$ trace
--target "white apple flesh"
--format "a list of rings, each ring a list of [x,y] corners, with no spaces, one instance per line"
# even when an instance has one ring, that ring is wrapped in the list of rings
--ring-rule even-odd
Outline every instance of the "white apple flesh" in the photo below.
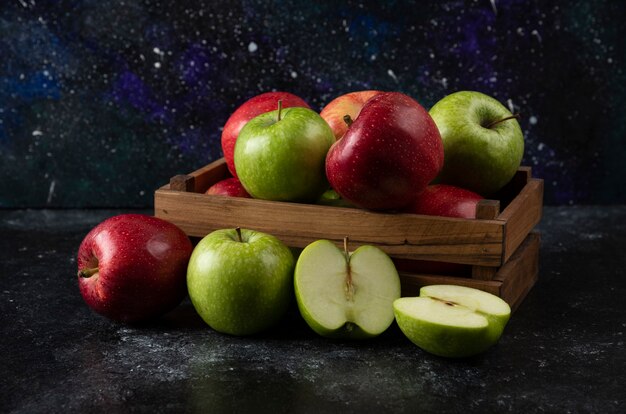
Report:
[[[304,248],[296,265],[294,281],[297,303],[303,317],[310,327],[319,334],[327,337],[355,339],[373,337],[385,331],[393,321],[393,301],[400,297],[400,279],[392,261],[383,251],[373,246],[361,246],[351,253],[344,252],[328,240],[319,240]]]
[[[419,297],[408,297],[399,299],[394,302],[394,311],[398,325],[404,334],[414,343],[425,351],[439,356],[456,358],[469,357],[485,351],[498,341],[510,316],[510,307],[504,300],[492,294],[471,288],[453,285],[432,285],[421,288]]]

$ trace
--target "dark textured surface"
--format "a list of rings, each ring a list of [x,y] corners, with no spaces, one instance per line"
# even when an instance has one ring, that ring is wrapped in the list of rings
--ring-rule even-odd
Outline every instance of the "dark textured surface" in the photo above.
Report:
[[[219,334],[205,326],[187,301],[153,325],[129,327],[112,323],[92,313],[81,300],[75,277],[75,255],[80,241],[92,226],[119,211],[0,211],[0,262],[2,266],[0,312],[0,411],[15,413],[82,412],[317,412],[321,411],[472,412],[625,412],[626,402],[622,386],[626,381],[626,355],[624,348],[626,280],[622,275],[626,264],[626,207],[562,207],[545,209],[539,281],[512,318],[499,344],[483,355],[468,360],[454,361],[430,356],[411,344],[395,326],[376,339],[364,342],[335,342],[318,337],[306,326],[294,308],[278,327],[257,337],[239,338]]]
[[[372,88],[407,93],[427,108],[446,95],[457,90],[477,90],[493,96],[522,115],[520,122],[526,138],[525,165],[533,166],[536,176],[546,179],[545,203],[626,203],[625,122],[622,109],[626,106],[625,1],[581,0],[562,2],[551,0],[340,1],[194,0],[167,1],[159,0],[1,0],[0,5],[0,179],[0,206],[101,207],[151,206],[153,190],[175,175],[192,171],[221,156],[219,134],[229,115],[247,98],[275,89],[293,92],[318,111],[334,97],[352,91]]]

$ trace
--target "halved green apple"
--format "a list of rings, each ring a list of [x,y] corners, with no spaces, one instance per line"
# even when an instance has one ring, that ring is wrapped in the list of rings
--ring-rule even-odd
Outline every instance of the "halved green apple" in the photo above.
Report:
[[[346,238],[343,251],[328,240],[319,240],[312,243],[303,250],[296,264],[294,282],[296,298],[301,315],[310,327],[321,336],[340,338],[365,338],[377,336],[386,330],[394,320],[393,302],[400,297],[400,278],[390,257],[377,247],[365,245],[358,248],[352,253],[348,252]]]
[[[498,341],[509,319],[511,311],[509,305],[499,297],[477,289],[454,285],[433,285],[420,288],[420,297],[407,297],[396,300],[393,305],[397,323],[404,334],[415,344],[426,351],[439,356],[459,358],[471,356],[483,352]]]

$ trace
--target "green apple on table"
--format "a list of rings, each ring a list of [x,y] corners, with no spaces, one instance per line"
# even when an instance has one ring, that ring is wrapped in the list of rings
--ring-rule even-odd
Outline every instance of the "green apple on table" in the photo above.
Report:
[[[293,278],[294,258],[289,248],[272,235],[245,229],[222,229],[213,232],[203,238],[194,249],[189,262],[187,273],[187,285],[191,301],[197,312],[208,325],[217,331],[235,335],[247,335],[259,332],[274,325],[285,313],[293,294]]]
[[[393,301],[400,297],[400,279],[392,261],[383,251],[376,247],[365,245],[358,248],[352,253],[348,251],[346,238],[343,251],[329,240],[319,240],[312,243],[303,250],[296,264],[294,279],[294,285],[298,307],[303,318],[316,333],[325,337],[355,339],[374,337],[385,331],[394,320]]]
[[[393,305],[397,323],[401,330],[411,341],[424,350],[435,355],[455,358],[468,357],[485,351],[498,341],[509,319],[511,310],[508,304],[499,297],[477,289],[454,285],[431,285],[420,288],[420,297],[406,297],[396,300]]]
[[[459,91],[443,98],[432,107],[429,113],[438,127],[444,147],[444,159],[443,168],[438,177],[439,182],[453,185],[473,191],[485,196],[492,194],[501,188],[511,180],[520,165],[524,150],[524,136],[515,116],[497,100],[487,95],[473,91]]]
[[[246,191],[254,198],[279,201],[307,201],[314,202],[328,187],[325,172],[325,161],[327,152],[335,140],[332,130],[320,115],[310,109],[299,107],[281,109],[279,100],[279,109],[258,116],[249,121],[240,132],[235,145],[234,160],[237,174]]]

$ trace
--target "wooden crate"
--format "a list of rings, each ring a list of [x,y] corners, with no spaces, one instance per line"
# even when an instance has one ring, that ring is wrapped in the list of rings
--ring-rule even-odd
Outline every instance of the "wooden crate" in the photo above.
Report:
[[[214,183],[229,176],[225,161],[221,159],[189,174],[176,176],[155,192],[155,215],[176,224],[192,237],[202,237],[216,229],[240,227],[253,229],[275,235],[289,246],[301,248],[318,239],[328,239],[341,246],[345,236],[349,237],[352,250],[363,244],[378,246],[396,260],[423,262],[432,261],[466,265],[468,273],[454,276],[437,274],[426,275],[400,271],[404,289],[407,293],[426,283],[454,283],[480,288],[500,296],[516,307],[536,280],[536,259],[538,255],[539,236],[530,232],[542,218],[543,180],[532,178],[530,167],[521,167],[509,184],[490,200],[483,200],[478,204],[477,219],[466,219],[394,213],[381,213],[358,209],[207,195],[203,193]]]

